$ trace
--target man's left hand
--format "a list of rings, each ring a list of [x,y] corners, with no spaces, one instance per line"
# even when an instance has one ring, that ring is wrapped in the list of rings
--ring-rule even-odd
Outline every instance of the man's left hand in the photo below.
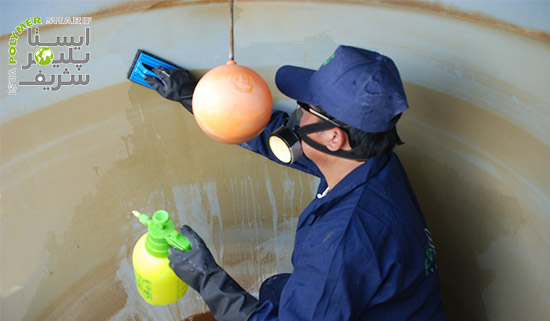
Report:
[[[188,226],[186,225],[181,228],[181,233],[191,242],[191,250],[187,251],[181,251],[171,246],[169,254],[170,266],[177,276],[194,289],[199,292],[217,320],[222,321],[234,321],[247,320],[255,312],[259,305],[258,300],[253,297],[248,293],[221,268],[215,261],[211,253],[200,236]]]

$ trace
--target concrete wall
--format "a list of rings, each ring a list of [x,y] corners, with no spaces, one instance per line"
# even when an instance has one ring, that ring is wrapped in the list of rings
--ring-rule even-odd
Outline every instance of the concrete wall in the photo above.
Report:
[[[177,104],[161,99],[152,91],[127,81],[125,77],[136,49],[146,49],[192,70],[196,77],[227,60],[227,2],[189,1],[165,4],[140,2],[92,14],[90,45],[78,53],[91,52],[91,60],[82,69],[92,77],[87,86],[68,86],[54,92],[31,86],[19,86],[16,95],[8,95],[7,82],[1,84],[1,212],[0,216],[1,320],[179,320],[207,309],[192,290],[177,304],[166,307],[149,307],[135,290],[131,261],[132,246],[145,230],[129,213],[134,209],[150,213],[161,208],[173,213],[177,224],[192,224],[208,243],[217,259],[244,287],[256,293],[262,280],[273,273],[289,271],[296,218],[313,196],[317,181],[307,175],[276,165],[239,148],[213,142],[200,131],[191,116]],[[393,58],[400,69],[411,107],[397,127],[406,144],[397,149],[419,198],[437,247],[445,309],[449,320],[545,320],[550,314],[550,176],[547,165],[550,160],[550,43],[548,34],[431,5],[413,7],[399,2],[339,1],[237,1],[235,9],[235,60],[258,71],[271,85],[276,108],[285,109],[293,105],[274,88],[273,80],[276,69],[286,63],[316,68],[342,43],[377,50]],[[25,32],[17,45],[17,81],[32,80],[39,66],[21,70],[29,48]],[[83,25],[40,27],[41,39],[82,34]],[[10,40],[4,36],[1,41],[1,76],[6,78],[12,67],[6,63]],[[61,73],[47,66],[43,72]]]

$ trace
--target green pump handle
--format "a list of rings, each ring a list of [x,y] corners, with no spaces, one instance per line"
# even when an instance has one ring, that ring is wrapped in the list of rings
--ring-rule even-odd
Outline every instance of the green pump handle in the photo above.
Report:
[[[159,210],[154,213],[152,218],[148,215],[133,211],[133,215],[136,216],[143,225],[148,226],[148,232],[145,245],[147,252],[155,257],[162,258],[168,257],[168,251],[170,246],[172,246],[183,251],[192,249],[189,240],[178,232],[175,228],[173,223],[170,219],[169,213],[163,210]]]

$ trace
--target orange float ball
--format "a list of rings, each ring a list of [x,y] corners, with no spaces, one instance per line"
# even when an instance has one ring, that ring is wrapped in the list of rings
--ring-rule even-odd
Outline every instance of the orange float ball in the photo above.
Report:
[[[196,121],[199,126],[208,136],[217,141],[229,144],[239,144],[249,141],[261,133],[266,126],[272,114],[272,98],[270,90],[267,84],[260,75],[250,68],[236,64],[232,59],[225,64],[212,69],[201,78],[195,89],[192,100],[193,112]]]

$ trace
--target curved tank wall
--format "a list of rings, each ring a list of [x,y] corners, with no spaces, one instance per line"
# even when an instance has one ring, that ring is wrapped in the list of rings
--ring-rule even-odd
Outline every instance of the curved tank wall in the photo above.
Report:
[[[219,262],[246,288],[256,294],[262,280],[274,273],[291,271],[290,259],[297,216],[313,197],[317,181],[306,175],[274,164],[237,147],[214,142],[201,132],[191,116],[178,104],[161,99],[155,92],[125,80],[136,49],[145,49],[189,68],[196,77],[227,59],[227,3],[214,0],[119,8],[92,15],[89,62],[83,68],[92,78],[87,86],[68,86],[56,93],[19,85],[16,95],[8,95],[7,83],[2,82],[1,167],[1,320],[180,320],[208,309],[191,289],[181,301],[168,307],[151,307],[140,298],[135,287],[131,259],[132,246],[145,230],[129,213],[134,209],[149,213],[162,208],[174,213],[176,224],[192,224],[205,239]],[[424,9],[359,1],[278,2],[272,1],[238,1],[235,8],[235,61],[255,69],[270,83],[276,108],[286,109],[293,105],[273,85],[275,70],[285,63],[317,68],[339,44],[349,44],[379,51],[393,58],[400,69],[411,107],[397,127],[406,144],[397,148],[424,211],[437,248],[445,311],[449,320],[544,320],[550,315],[550,173],[547,166],[550,160],[550,45],[547,34],[542,37]],[[50,40],[62,34],[79,35],[83,26],[72,25],[40,28],[40,36]],[[10,40],[3,36],[1,49],[5,60]],[[19,81],[36,74],[17,69]],[[31,51],[22,39],[16,47],[19,52]],[[2,61],[2,78],[12,68]]]

